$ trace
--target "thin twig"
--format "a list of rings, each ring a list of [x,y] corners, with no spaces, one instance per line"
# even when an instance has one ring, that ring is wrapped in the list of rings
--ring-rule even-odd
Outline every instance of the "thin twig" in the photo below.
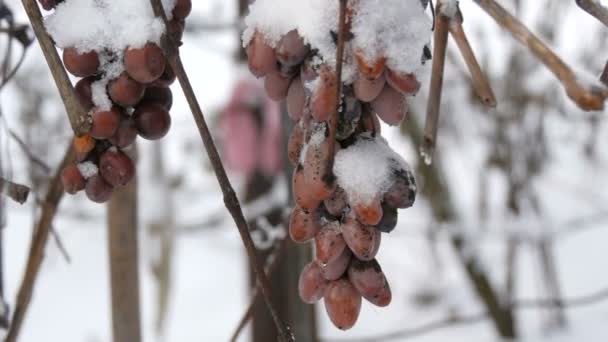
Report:
[[[481,8],[495,20],[498,24],[511,33],[513,37],[530,50],[560,81],[564,87],[567,94],[580,108],[586,111],[598,111],[603,110],[605,101],[608,97],[608,88],[598,85],[585,86],[579,80],[571,68],[561,60],[558,56],[515,17],[508,12],[500,5],[493,0],[474,0]]]
[[[482,71],[480,66],[470,45],[465,32],[462,26],[462,15],[459,10],[455,18],[450,18],[448,28],[452,37],[456,43],[469,70],[472,78],[473,86],[481,100],[486,106],[493,107],[497,105],[495,96],[487,78]]]
[[[423,142],[422,143],[421,152],[424,156],[425,162],[430,163],[436,144],[443,84],[444,71],[448,37],[448,18],[441,13],[441,6],[437,6],[436,22],[434,36],[434,58],[432,68],[432,73],[428,100]]]
[[[343,339],[323,339],[322,342],[370,342],[394,340],[403,340],[428,334],[442,329],[459,325],[475,324],[486,320],[490,316],[486,313],[479,313],[461,317],[449,317],[440,319],[417,327],[400,330],[385,334],[367,337]],[[608,299],[608,288],[605,288],[591,294],[569,299],[539,299],[519,300],[511,303],[510,308],[515,309],[534,309],[552,307],[575,308],[594,304]]]
[[[49,174],[51,171],[50,167],[46,163],[36,156],[34,154],[20,136],[17,135],[13,130],[9,128],[8,132],[11,137],[18,144],[21,149],[32,163],[38,165],[42,169],[45,174]]]
[[[236,342],[246,325],[252,317],[254,306],[259,298],[260,294],[257,287],[255,287],[252,292],[249,304],[238,325],[230,340],[232,342]],[[267,277],[271,276],[278,265],[282,255],[287,245],[287,240],[285,239],[275,244],[275,248],[267,259],[267,264],[264,271]]]
[[[23,279],[16,299],[15,310],[13,314],[12,321],[6,336],[5,342],[14,342],[17,340],[23,321],[31,300],[34,288],[43,259],[52,223],[64,193],[61,180],[61,173],[64,167],[73,161],[75,156],[70,144],[60,165],[57,170],[48,187],[48,191],[43,204],[41,214],[35,229],[30,248],[30,250]]]
[[[0,177],[0,194],[5,195],[14,201],[20,204],[24,204],[27,200],[30,192],[30,188],[24,185],[18,184]]]
[[[294,341],[293,336],[288,326],[281,320],[272,303],[270,282],[264,273],[263,267],[257,258],[256,248],[251,237],[249,226],[243,214],[240,203],[229,180],[201,109],[180,57],[177,45],[171,36],[165,35],[163,41],[163,47],[169,62],[176,74],[192,113],[208,156],[210,160],[224,197],[224,203],[234,220],[249,257],[254,274],[261,289],[263,297],[277,329],[279,341]],[[162,18],[167,26],[168,22],[161,0],[150,0],[156,16]]]
[[[71,257],[65,245],[61,236],[54,227],[51,227],[51,233],[54,241],[60,253],[63,257],[66,263],[71,264]]]
[[[575,0],[576,4],[582,9],[597,19],[601,22],[606,26],[608,26],[608,8],[602,5],[600,1],[596,0]]]
[[[79,136],[88,132],[90,128],[90,122],[88,119],[87,113],[79,101],[65,69],[55,47],[52,39],[50,38],[45,29],[41,12],[35,0],[22,0],[23,6],[28,16],[33,29],[51,72],[64,104],[70,123],[75,135]]]

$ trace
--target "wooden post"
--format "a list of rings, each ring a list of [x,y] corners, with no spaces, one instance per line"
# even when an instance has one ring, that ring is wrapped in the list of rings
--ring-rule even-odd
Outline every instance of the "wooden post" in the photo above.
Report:
[[[113,342],[141,342],[140,308],[139,287],[137,207],[137,184],[135,179],[125,187],[116,190],[108,206],[108,230],[112,312]]]

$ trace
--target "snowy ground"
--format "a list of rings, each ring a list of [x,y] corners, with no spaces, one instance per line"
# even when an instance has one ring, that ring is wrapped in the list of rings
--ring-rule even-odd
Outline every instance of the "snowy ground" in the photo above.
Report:
[[[104,207],[84,203],[84,195],[67,198],[61,205],[59,217],[55,224],[72,259],[70,265],[65,262],[54,243],[50,242],[20,341],[108,342],[111,334],[109,310],[110,306]],[[393,304],[382,310],[365,303],[358,323],[351,331],[342,332],[334,328],[321,311],[319,317],[322,337],[345,339],[376,335],[426,324],[455,312],[462,315],[478,313],[481,309],[455,261],[446,236],[440,234],[441,273],[432,262],[424,233],[429,224],[427,209],[421,201],[414,208],[403,213],[396,232],[384,240],[379,257],[393,290]],[[233,331],[248,299],[246,295],[246,263],[241,243],[233,226],[227,223],[216,229],[178,236],[173,269],[174,285],[164,341],[226,341]],[[222,210],[221,196],[208,167],[184,101],[176,95],[173,129],[165,139],[168,168],[172,174],[186,170],[186,190],[176,195],[177,214],[182,223],[196,222],[208,215]],[[558,269],[565,298],[574,298],[608,287],[608,260],[605,247],[608,237],[607,220],[591,224],[588,229],[559,239],[556,248]],[[538,186],[556,199],[547,210],[552,214],[550,219],[560,222],[592,213],[606,203],[604,174],[592,168],[576,164],[576,152],[565,149],[557,154],[553,170]],[[225,101],[231,85],[239,74],[230,59],[236,33],[228,32],[211,35],[204,33],[187,35],[182,53],[203,106],[209,113]],[[568,329],[547,334],[542,324],[544,311],[536,310],[520,311],[519,320],[525,341],[576,341],[595,342],[608,341],[608,300],[567,311]],[[31,203],[21,207],[9,202],[5,241],[6,294],[9,301],[14,299],[20,281],[32,231]],[[148,264],[154,253],[146,235],[142,232],[141,271],[144,341],[162,341],[154,334],[154,316],[156,312],[155,287]],[[454,340],[487,342],[498,340],[488,321],[474,324],[445,328],[413,339],[428,342]],[[537,251],[526,247],[518,261],[517,298],[542,298]],[[495,227],[490,234],[479,241],[483,264],[497,283],[501,282],[504,269],[504,245],[498,236],[501,227]],[[230,3],[217,12],[217,2],[195,2],[195,14],[228,22],[235,10]],[[8,126],[18,127],[16,114],[19,106],[14,89],[10,88],[0,94]],[[24,181],[23,162],[15,143],[10,143],[14,181]],[[439,294],[439,301],[433,306],[416,306],[413,297],[430,291]],[[158,208],[147,204],[146,183],[154,180],[144,179],[141,193],[143,222]],[[149,152],[153,144],[144,143],[140,170],[144,176],[149,172]],[[474,150],[453,165],[455,173],[461,176],[469,165],[465,157],[476,158]],[[43,64],[40,54],[35,46],[29,53],[26,68]],[[388,131],[389,141],[401,151],[412,153],[394,132]],[[463,11],[471,10],[470,19],[483,16],[468,1],[463,3]],[[45,158],[53,166],[63,149],[62,145]],[[572,191],[586,184],[586,192],[571,195]],[[75,211],[88,214],[85,220],[72,215]],[[562,187],[564,178],[570,179],[571,189]],[[15,9],[20,8],[20,1],[8,1]],[[69,133],[66,122],[64,143],[68,141]],[[561,132],[564,127],[554,126],[551,132]],[[467,191],[467,182],[461,182],[462,191]],[[39,77],[49,83],[45,71]],[[56,115],[51,105],[48,115]],[[586,26],[591,19],[582,17]],[[0,131],[0,138],[5,140],[4,131]],[[572,19],[565,24],[572,26]]]

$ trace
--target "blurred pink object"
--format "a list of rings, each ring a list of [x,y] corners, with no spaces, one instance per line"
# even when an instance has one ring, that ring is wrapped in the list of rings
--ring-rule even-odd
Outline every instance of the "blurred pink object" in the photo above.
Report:
[[[256,80],[244,79],[237,83],[233,92],[231,100],[221,114],[220,119],[220,128],[222,132],[223,148],[223,157],[227,167],[231,170],[249,177],[257,170],[268,176],[273,176],[281,172],[282,166],[282,144],[280,108],[278,104],[268,98],[261,83]]]

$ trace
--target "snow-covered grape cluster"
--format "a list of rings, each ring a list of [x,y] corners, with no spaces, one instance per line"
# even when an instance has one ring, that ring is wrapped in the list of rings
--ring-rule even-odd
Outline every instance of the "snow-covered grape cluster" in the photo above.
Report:
[[[74,138],[73,144],[78,162],[63,169],[62,178],[65,191],[72,195],[84,189],[88,198],[94,202],[103,203],[110,199],[114,188],[128,184],[135,175],[135,166],[133,161],[125,152],[133,143],[138,135],[145,139],[156,140],[165,136],[171,125],[170,111],[173,99],[170,85],[177,79],[159,46],[161,37],[165,32],[165,26],[161,19],[154,16],[150,1],[144,0],[39,0],[42,7],[52,12],[45,19],[46,28],[58,47],[63,49],[63,62],[67,71],[80,79],[75,86],[75,92],[83,108],[88,112],[91,128],[87,135]],[[191,0],[162,0],[170,21],[169,32],[176,41],[180,41],[184,30],[185,20],[192,8]]]
[[[289,158],[295,167],[292,182],[293,192],[296,205],[291,214],[289,229],[291,238],[300,244],[314,240],[316,258],[301,271],[298,291],[303,301],[313,303],[323,298],[328,315],[335,326],[341,329],[349,329],[356,323],[361,307],[362,297],[379,307],[387,306],[392,298],[390,286],[376,258],[380,246],[381,234],[391,232],[397,224],[397,209],[412,207],[416,194],[415,180],[409,165],[392,149],[381,135],[379,118],[389,125],[398,125],[407,115],[407,97],[415,95],[420,86],[415,74],[429,56],[427,46],[431,31],[431,19],[424,13],[426,2],[418,0],[351,0],[347,9],[345,54],[343,62],[342,95],[338,104],[338,78],[335,70],[336,60],[338,1],[308,0],[281,3],[271,0],[258,0],[251,5],[243,38],[248,55],[249,70],[257,77],[263,77],[267,93],[274,100],[286,100],[289,116],[296,122],[288,143]]]

